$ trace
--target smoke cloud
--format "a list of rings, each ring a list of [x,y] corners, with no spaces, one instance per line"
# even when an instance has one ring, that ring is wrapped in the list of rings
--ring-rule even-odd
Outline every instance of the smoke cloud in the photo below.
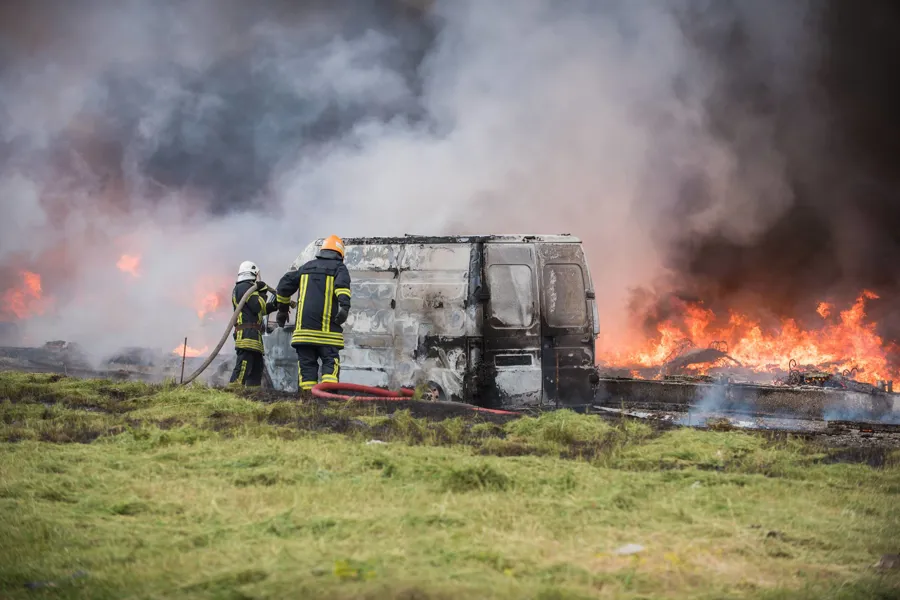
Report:
[[[703,178],[687,178],[671,218],[682,227],[664,229],[658,234],[669,238],[665,255],[668,278],[658,286],[654,310],[636,312],[653,320],[666,314],[669,293],[690,301],[699,300],[719,314],[731,307],[773,317],[793,317],[810,324],[818,322],[815,311],[820,300],[849,306],[863,288],[879,294],[866,308],[888,344],[900,342],[900,277],[896,266],[900,260],[900,182],[898,158],[900,125],[895,107],[900,100],[900,88],[889,74],[900,68],[900,10],[895,3],[878,1],[854,6],[839,2],[822,3],[805,14],[806,28],[795,29],[796,20],[774,18],[763,25],[750,13],[726,39],[700,38],[699,45],[723,49],[710,55],[720,76],[718,88],[705,104],[711,132],[727,145],[729,160],[737,159],[741,174],[740,184],[727,190],[736,207]],[[727,220],[706,228],[703,218],[720,210]],[[731,225],[746,221],[754,227],[736,231]],[[793,3],[781,3],[780,10],[792,10]],[[635,305],[646,309],[647,291],[641,301]],[[703,227],[684,227],[700,219]],[[797,30],[812,35],[798,38]]]
[[[772,292],[764,306],[775,313],[795,310],[807,295],[871,284],[897,285],[896,272],[867,261],[898,254],[897,227],[888,231],[887,181],[848,147],[855,134],[837,92],[851,66],[827,67],[849,42],[831,24],[843,19],[817,3],[690,1],[659,3],[528,0],[515,3],[474,1],[259,1],[72,2],[39,0],[0,9],[0,240],[0,291],[20,285],[14,274],[23,269],[39,273],[52,308],[20,325],[33,342],[67,338],[104,353],[130,344],[171,349],[183,339],[214,342],[224,322],[197,319],[198,296],[230,289],[238,263],[254,259],[271,285],[306,244],[316,237],[414,233],[569,232],[582,237],[591,262],[607,340],[626,334],[628,299],[649,286],[653,298],[670,293],[703,294],[713,303]],[[141,255],[136,277],[115,267],[122,254]]]

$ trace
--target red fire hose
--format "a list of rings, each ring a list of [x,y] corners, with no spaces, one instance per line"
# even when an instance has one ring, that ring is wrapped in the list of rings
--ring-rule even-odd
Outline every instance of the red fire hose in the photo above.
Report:
[[[348,401],[407,401],[412,399],[414,391],[407,388],[402,388],[398,391],[385,390],[380,388],[350,383],[320,382],[311,389],[313,396],[325,399]],[[518,413],[508,411],[484,408],[456,402],[438,402],[438,404],[460,406],[478,412],[507,415],[518,415]],[[356,392],[369,395],[338,394],[337,391]]]
[[[386,390],[379,388],[350,383],[320,382],[311,389],[313,395],[323,399],[342,400],[371,401],[395,401],[408,400],[413,397],[414,391],[407,388],[403,388],[399,391]],[[371,395],[343,395],[330,392],[329,390],[365,393]]]

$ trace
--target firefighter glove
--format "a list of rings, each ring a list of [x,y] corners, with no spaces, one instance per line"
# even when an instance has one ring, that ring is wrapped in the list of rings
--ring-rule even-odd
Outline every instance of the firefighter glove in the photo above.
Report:
[[[339,325],[343,325],[343,324],[347,319],[349,312],[345,307],[340,307],[338,312],[335,318],[335,322]]]
[[[279,309],[277,314],[276,321],[279,327],[284,327],[287,321],[288,317],[288,311],[285,306],[285,309]]]

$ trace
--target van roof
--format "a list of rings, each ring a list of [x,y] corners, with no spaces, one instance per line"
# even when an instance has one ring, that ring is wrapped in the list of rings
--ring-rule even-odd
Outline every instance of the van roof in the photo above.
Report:
[[[412,244],[453,244],[458,243],[463,244],[484,242],[503,243],[529,243],[538,242],[561,243],[581,243],[580,239],[569,234],[551,234],[547,235],[525,234],[460,235],[437,236],[433,235],[417,235],[408,234],[401,236],[387,237],[383,236],[369,237],[354,237],[343,239],[346,245]],[[321,244],[324,239],[318,239],[315,244]]]

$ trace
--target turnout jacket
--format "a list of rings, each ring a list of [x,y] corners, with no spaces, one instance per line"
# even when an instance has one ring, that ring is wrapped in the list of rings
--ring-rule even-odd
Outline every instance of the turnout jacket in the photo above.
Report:
[[[280,279],[276,292],[276,300],[280,311],[288,311],[291,296],[298,291],[296,325],[291,339],[292,346],[307,345],[322,345],[343,348],[344,342],[342,325],[345,321],[351,306],[350,274],[339,254],[332,251],[324,251],[316,258],[306,263],[297,270],[288,272]]]
[[[267,304],[265,297],[271,289],[264,282],[258,282],[258,289],[252,293],[243,307],[237,319],[233,335],[236,349],[241,349],[264,353],[262,334],[266,328],[266,316],[277,309],[277,302],[275,298]],[[232,307],[236,308],[246,291],[253,285],[254,281],[243,281],[236,284],[232,294]]]

